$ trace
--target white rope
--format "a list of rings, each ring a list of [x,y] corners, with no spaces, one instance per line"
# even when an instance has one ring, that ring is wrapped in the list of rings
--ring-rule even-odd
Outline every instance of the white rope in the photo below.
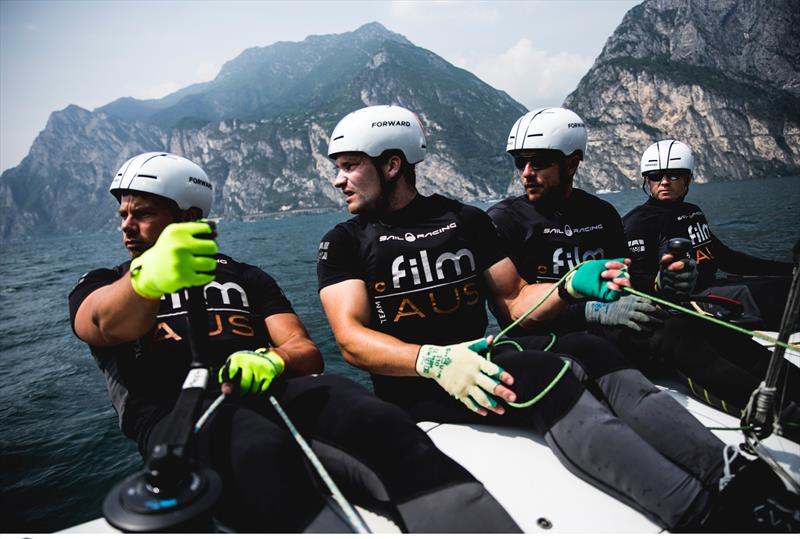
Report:
[[[284,422],[292,435],[320,476],[330,491],[334,499],[347,517],[352,528],[358,533],[372,533],[363,521],[357,514],[355,509],[347,500],[336,485],[311,448],[301,435],[276,399],[270,395],[269,400]]]

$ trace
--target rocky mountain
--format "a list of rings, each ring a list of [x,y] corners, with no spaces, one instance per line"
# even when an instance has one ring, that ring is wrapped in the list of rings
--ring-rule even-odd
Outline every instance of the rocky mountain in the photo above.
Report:
[[[128,157],[144,151],[164,150],[183,155],[201,164],[216,184],[213,214],[225,218],[255,218],[280,211],[310,211],[343,206],[342,196],[330,184],[335,169],[325,155],[329,134],[343,114],[368,105],[393,103],[418,112],[428,134],[429,156],[419,167],[418,187],[424,192],[436,191],[467,200],[484,199],[503,195],[512,173],[503,148],[508,128],[526,109],[500,91],[374,22],[346,34],[310,37],[299,43],[280,42],[267,47],[249,49],[224,65],[217,77],[210,82],[194,85],[158,100],[119,99],[92,112],[73,106],[53,113],[23,162],[0,177],[0,239],[47,233],[64,233],[115,226],[115,209],[107,190],[114,172]]]
[[[518,192],[518,185],[502,147],[509,127],[526,109],[499,90],[375,22],[344,34],[307,37],[304,41],[249,49],[224,65],[215,80],[193,85],[158,100],[119,99],[91,112],[74,106],[53,113],[23,162],[0,176],[0,240],[44,233],[66,233],[114,226],[116,219],[107,188],[118,166],[128,157],[144,151],[167,150],[200,162],[217,185],[213,215],[236,219],[257,218],[278,212],[326,210],[342,206],[342,197],[329,185],[335,170],[325,155],[330,131],[345,113],[367,105],[397,103],[418,112],[428,133],[429,156],[419,167],[418,186],[423,193],[437,191],[464,200],[484,200]],[[794,0],[646,0],[628,12],[593,65],[564,103],[583,117],[589,129],[589,148],[575,183],[590,190],[639,187],[639,156],[654,140],[677,137],[696,151],[697,181],[800,174],[800,13]]]
[[[695,153],[698,181],[720,180],[800,174],[800,10],[795,0],[647,0],[628,12],[577,89],[566,98],[565,105],[580,114],[589,128],[589,147],[576,183],[590,189],[622,189],[640,185],[639,158],[648,145],[662,138],[675,138],[688,143]]]

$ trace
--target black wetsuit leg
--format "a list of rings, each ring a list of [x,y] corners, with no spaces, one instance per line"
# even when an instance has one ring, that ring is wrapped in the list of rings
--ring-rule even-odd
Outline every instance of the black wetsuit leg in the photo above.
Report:
[[[745,407],[752,392],[765,376],[771,354],[768,350],[751,339],[712,324],[683,317],[674,316],[666,321],[657,338],[659,343],[654,352],[658,361],[671,365],[685,376],[697,382],[715,395],[739,408]],[[800,379],[797,368],[792,365],[785,365],[786,388],[797,388]]]
[[[328,375],[276,380],[271,390],[295,425],[350,501],[384,513],[408,532],[521,532],[510,516],[472,475],[439,450],[425,433],[399,408],[377,398],[357,383],[341,377]],[[219,408],[200,432],[195,444],[197,459],[216,470],[223,480],[223,497],[215,514],[222,522],[239,532],[350,532],[349,528],[327,496],[322,494],[326,489],[273,408],[265,398],[230,399]],[[148,438],[149,450],[165,434],[170,424],[168,416],[155,425]]]
[[[378,398],[353,381],[333,374],[295,379],[276,388],[276,396],[347,496],[354,502],[379,511],[388,509],[389,516],[397,519],[404,530],[412,533],[459,532],[485,533],[490,532],[512,533],[521,531],[505,510],[468,471],[440,451],[431,440],[402,409]]]
[[[566,468],[579,477],[634,508],[661,525],[671,529],[698,519],[708,508],[711,498],[702,481],[664,456],[585,389],[575,372],[570,370],[539,402],[527,408],[506,407],[505,415],[489,414],[486,418],[475,414],[437,387],[420,399],[409,399],[404,403],[417,420],[463,423],[515,425],[531,429],[540,434]],[[510,347],[495,347],[492,360],[515,376],[514,389],[518,396],[518,402],[523,403],[538,395],[560,371],[565,361],[559,355],[531,350],[519,352]]]
[[[660,390],[638,370],[629,368],[620,350],[607,339],[583,332],[560,335],[552,349],[570,355],[576,359],[573,365],[573,370],[578,378],[584,380],[584,384],[623,421],[654,448],[674,463],[687,470],[709,488],[715,488],[722,471],[722,451],[724,444],[667,393]],[[580,369],[585,370],[585,375],[580,374]]]
[[[202,463],[214,469],[221,477],[223,484],[223,494],[215,514],[223,523],[239,532],[295,532],[304,530],[325,508],[325,501],[308,470],[302,454],[283,426],[259,412],[242,405],[240,401],[229,400],[221,405],[197,436],[194,446],[196,458]],[[170,415],[155,424],[148,437],[148,452],[163,435],[169,435]],[[207,408],[211,401],[203,403],[203,409]]]

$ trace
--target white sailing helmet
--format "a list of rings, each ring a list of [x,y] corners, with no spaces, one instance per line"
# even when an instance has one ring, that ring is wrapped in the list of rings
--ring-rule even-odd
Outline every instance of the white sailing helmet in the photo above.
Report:
[[[516,151],[530,149],[537,149],[560,150],[566,157],[577,151],[581,151],[581,159],[585,156],[587,140],[587,132],[583,121],[575,112],[564,108],[547,107],[530,111],[518,119],[511,129],[508,139],[506,151],[513,155]]]
[[[173,201],[184,211],[194,206],[200,209],[203,217],[207,217],[211,209],[213,198],[213,186],[203,169],[186,158],[165,152],[149,152],[135,156],[124,163],[115,176],[109,190],[119,201],[125,190],[131,190],[158,195]]]
[[[653,144],[642,154],[640,167],[642,175],[650,171],[677,169],[683,169],[692,172],[694,167],[694,159],[690,148],[685,144],[679,141],[671,139],[665,139],[657,142]]]
[[[424,131],[417,115],[401,106],[382,105],[363,108],[350,113],[340,120],[332,133],[328,150],[328,157],[335,158],[338,153],[353,152],[362,152],[373,158],[378,158],[385,150],[401,150],[408,163],[415,164],[424,160],[426,153],[426,141]]]

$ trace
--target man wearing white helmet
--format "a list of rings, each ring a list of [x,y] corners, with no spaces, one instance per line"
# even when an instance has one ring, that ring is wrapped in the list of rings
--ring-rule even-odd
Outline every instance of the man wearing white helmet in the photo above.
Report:
[[[611,204],[573,186],[574,177],[586,152],[587,134],[583,120],[571,110],[555,107],[547,107],[528,112],[519,118],[512,126],[505,149],[513,157],[525,194],[507,199],[491,207],[488,211],[509,254],[521,276],[528,282],[556,282],[584,260],[628,257],[620,216]],[[556,318],[535,329],[543,333],[554,331],[561,333],[587,329],[590,323],[610,327],[625,327],[638,332],[646,333],[661,321],[656,316],[656,307],[648,300],[632,296],[626,296],[614,303],[577,302]]]
[[[632,251],[632,277],[634,285],[643,290],[656,291],[662,288],[681,294],[698,293],[720,283],[716,275],[718,270],[741,275],[792,275],[792,265],[788,263],[764,260],[728,248],[711,231],[704,213],[698,206],[684,201],[693,177],[695,162],[691,149],[680,141],[669,139],[653,143],[643,154],[641,160],[642,188],[649,198],[646,202],[630,211],[623,219],[625,233]],[[674,238],[688,238],[691,243],[688,269],[672,278],[664,275],[660,261],[666,250],[668,240]],[[768,327],[776,327],[783,310],[775,307],[775,301],[760,301],[757,296],[758,307],[752,306],[752,314],[763,316]],[[660,283],[666,277],[668,282]],[[716,288],[715,292],[724,292]]]
[[[582,364],[573,358],[533,349],[492,348],[492,337],[485,338],[487,300],[504,319],[520,318],[530,306],[541,300],[543,304],[521,323],[527,327],[560,314],[570,302],[583,296],[611,302],[619,297],[620,286],[628,285],[621,261],[589,260],[556,293],[544,299],[550,285],[525,283],[503,251],[489,217],[480,210],[438,195],[422,196],[406,172],[425,157],[425,135],[415,114],[398,106],[372,106],[345,115],[333,131],[328,152],[339,170],[333,185],[342,190],[348,209],[355,217],[334,227],[321,240],[318,257],[319,296],[345,360],[371,373],[376,395],[402,406],[417,420],[517,425],[537,431],[569,470],[670,529],[694,529],[709,511],[722,470],[722,444],[681,407],[667,400],[646,398],[653,386],[640,378],[637,404],[613,412],[597,398],[616,399],[595,385],[588,392]],[[625,391],[628,377],[619,377],[613,390]]]
[[[73,332],[88,345],[106,379],[123,434],[134,440],[144,458],[152,454],[153,448],[173,436],[174,417],[182,412],[175,404],[190,362],[186,287],[203,286],[209,327],[207,355],[215,383],[208,389],[203,408],[221,391],[229,396],[196,435],[194,458],[215,470],[222,478],[223,496],[214,515],[227,525],[241,532],[349,531],[321,494],[302,454],[267,401],[266,391],[275,396],[306,438],[331,449],[338,470],[345,470],[346,486],[359,494],[362,505],[388,508],[404,530],[422,532],[455,531],[519,531],[505,512],[469,473],[443,454],[403,411],[376,398],[355,382],[334,375],[304,376],[322,372],[322,357],[275,280],[258,268],[218,253],[209,223],[197,220],[209,215],[214,187],[202,169],[187,159],[163,152],[150,152],[127,160],[113,180],[110,191],[118,201],[123,243],[133,259],[111,269],[98,269],[83,275],[69,296]],[[446,491],[451,495],[434,507],[429,500],[430,493]],[[456,509],[465,499],[474,502],[472,514],[459,514]]]
[[[646,292],[666,293],[676,297],[686,297],[692,294],[696,304],[708,294],[738,301],[745,311],[738,323],[776,327],[779,323],[788,290],[788,280],[749,281],[738,284],[717,280],[717,269],[748,275],[791,275],[792,264],[760,259],[728,248],[712,233],[702,208],[684,201],[694,174],[695,160],[690,148],[680,141],[669,139],[656,142],[647,148],[641,158],[642,188],[649,199],[625,215],[623,222],[632,260],[631,273],[634,287]],[[764,377],[770,360],[770,353],[747,337],[683,316],[674,316],[669,319],[660,340],[659,360],[675,368],[687,378],[692,389],[698,386],[705,390],[694,392],[727,412],[738,415],[746,405],[752,392]],[[668,252],[668,241],[674,238],[684,238],[690,247],[683,253],[685,268],[670,272],[664,261],[672,261],[673,254]],[[784,435],[798,440],[798,430],[788,426],[800,420],[800,409],[791,401],[784,409]],[[790,393],[800,386],[800,375],[793,365],[787,364],[785,374]],[[713,304],[705,307],[712,311]]]

